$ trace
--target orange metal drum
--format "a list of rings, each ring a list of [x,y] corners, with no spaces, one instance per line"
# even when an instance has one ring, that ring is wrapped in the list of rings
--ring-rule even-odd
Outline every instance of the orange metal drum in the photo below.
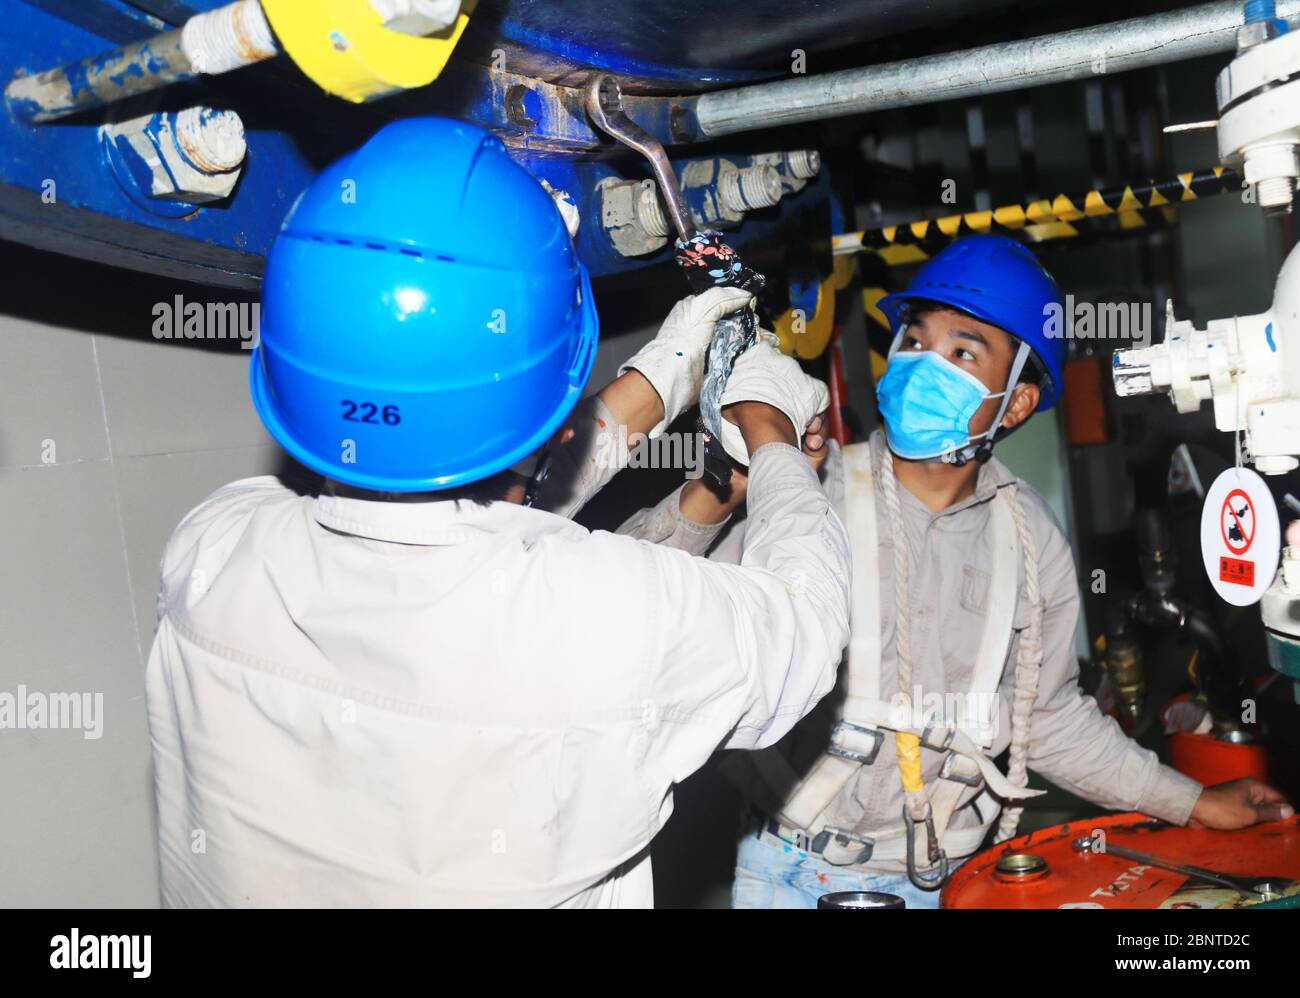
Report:
[[[1258,899],[1169,870],[1113,855],[1076,851],[1074,841],[1102,832],[1109,843],[1180,863],[1191,864],[1226,874],[1296,881],[1281,892],[1287,896],[1300,894],[1300,816],[1232,832],[1190,829],[1169,825],[1138,814],[1119,814],[1057,826],[1021,836],[971,857],[955,871],[940,898],[944,908],[1119,908],[1126,909],[1247,907]],[[1027,854],[1045,861],[1045,865],[1017,856],[1019,871],[998,872],[998,861],[1009,854]]]

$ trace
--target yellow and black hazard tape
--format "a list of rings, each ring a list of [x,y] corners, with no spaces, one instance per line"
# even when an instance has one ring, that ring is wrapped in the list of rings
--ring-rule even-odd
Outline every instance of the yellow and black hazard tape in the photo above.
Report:
[[[925,260],[955,240],[973,234],[1000,233],[1035,242],[1059,238],[1070,238],[1095,229],[1091,221],[1112,217],[1122,229],[1144,228],[1176,222],[1176,205],[1242,188],[1241,178],[1235,171],[1220,167],[1107,189],[1094,189],[1077,196],[1059,195],[1053,198],[1012,205],[834,236],[835,255],[873,251],[892,267]]]

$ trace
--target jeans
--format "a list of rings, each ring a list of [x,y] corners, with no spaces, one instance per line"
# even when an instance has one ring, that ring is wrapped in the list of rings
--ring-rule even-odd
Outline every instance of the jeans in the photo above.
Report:
[[[827,893],[843,891],[876,891],[902,896],[908,908],[938,908],[940,891],[924,891],[914,886],[905,874],[870,874],[844,867],[838,867],[767,834],[760,835],[757,823],[751,819],[746,824],[739,846],[732,896],[732,908],[816,908],[818,898]]]

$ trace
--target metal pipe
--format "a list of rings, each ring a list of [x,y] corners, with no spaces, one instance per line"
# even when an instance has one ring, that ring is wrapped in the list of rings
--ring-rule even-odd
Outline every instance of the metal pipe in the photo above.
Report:
[[[8,105],[16,117],[32,123],[46,122],[181,81],[191,80],[197,75],[183,47],[181,28],[169,31],[78,62],[29,76],[15,77],[4,90]]]
[[[32,124],[50,121],[203,75],[222,73],[274,57],[279,51],[258,0],[241,0],[195,16],[180,27],[65,66],[32,75],[17,77],[5,87],[5,96],[13,115]]]
[[[962,51],[796,79],[790,79],[701,95],[694,108],[700,131],[708,138],[757,129],[1003,92],[1126,71],[1235,49],[1236,29],[1243,24],[1241,0],[1225,0],[1162,14]],[[1276,16],[1289,19],[1300,15],[1300,0],[1278,0]]]

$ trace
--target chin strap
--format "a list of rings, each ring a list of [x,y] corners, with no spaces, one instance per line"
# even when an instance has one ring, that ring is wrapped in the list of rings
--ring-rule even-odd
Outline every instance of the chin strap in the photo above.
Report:
[[[509,470],[527,479],[523,505],[533,507],[539,497],[542,486],[549,474],[551,462],[551,447],[549,443],[512,466]]]

